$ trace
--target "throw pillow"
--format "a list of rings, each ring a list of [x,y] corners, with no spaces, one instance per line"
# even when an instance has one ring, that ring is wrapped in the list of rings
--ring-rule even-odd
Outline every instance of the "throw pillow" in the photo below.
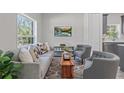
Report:
[[[44,42],[46,43],[37,43],[37,47],[36,48],[38,49],[34,49],[38,51],[38,55],[39,53],[40,55],[45,53],[49,51],[50,49],[49,44],[48,46],[48,42]]]
[[[31,62],[32,63],[33,61],[32,57],[28,49],[24,48],[21,48],[19,54],[19,58],[21,61],[22,62]]]
[[[38,43],[37,46],[38,51],[39,49],[39,53],[40,55],[46,53],[48,51],[47,48],[46,44],[44,43]]]
[[[46,50],[41,50],[41,54],[43,54],[47,52]]]
[[[46,51],[47,51],[47,47],[45,43],[43,43],[43,50]]]
[[[40,56],[40,51],[39,44],[34,44],[36,45],[30,45],[30,49],[32,47],[33,48],[36,55],[38,57],[39,54]]]
[[[37,43],[37,47],[36,47],[39,53],[37,53],[41,55],[42,54],[43,44],[41,43]]]
[[[33,47],[30,47],[29,51],[32,57],[34,62],[37,62],[38,58],[38,54]]]
[[[50,51],[50,48],[48,42],[45,42],[46,48],[47,46],[47,51]]]

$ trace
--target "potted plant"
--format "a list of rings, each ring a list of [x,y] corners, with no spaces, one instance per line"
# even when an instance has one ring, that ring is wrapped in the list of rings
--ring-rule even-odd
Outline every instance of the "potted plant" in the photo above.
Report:
[[[14,54],[15,53],[9,52],[4,53],[0,52],[0,78],[3,79],[14,79],[19,77],[17,77],[17,73],[18,73],[21,66],[20,64],[15,64],[12,62],[11,61],[12,58]]]
[[[118,35],[117,31],[107,31],[106,35],[112,40],[113,40],[113,41],[117,39],[117,35]]]

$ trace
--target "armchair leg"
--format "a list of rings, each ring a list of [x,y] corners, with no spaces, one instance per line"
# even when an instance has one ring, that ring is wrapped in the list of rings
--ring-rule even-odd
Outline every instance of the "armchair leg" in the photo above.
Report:
[[[84,63],[84,59],[82,59],[82,65]]]
[[[84,64],[85,60],[86,59],[82,59],[82,64]]]

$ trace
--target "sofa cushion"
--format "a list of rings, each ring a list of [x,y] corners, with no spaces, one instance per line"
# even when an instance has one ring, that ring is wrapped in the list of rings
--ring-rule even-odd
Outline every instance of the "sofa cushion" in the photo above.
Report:
[[[24,48],[21,48],[19,54],[19,58],[21,61],[22,62],[33,62],[32,56],[31,55],[28,49]]]
[[[43,78],[48,70],[49,67],[51,62],[51,58],[49,57],[40,57],[39,60],[42,72],[42,78]]]

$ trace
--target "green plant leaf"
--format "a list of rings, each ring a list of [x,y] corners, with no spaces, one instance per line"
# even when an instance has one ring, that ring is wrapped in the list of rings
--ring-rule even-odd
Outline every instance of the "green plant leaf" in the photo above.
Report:
[[[4,70],[5,71],[9,69],[11,67],[12,63],[4,64],[4,63],[0,66],[0,70]]]
[[[2,79],[12,79],[12,75],[10,74],[9,74]]]
[[[14,66],[13,67],[17,69],[19,69],[23,66],[20,64],[14,64]]]
[[[21,69],[22,65],[18,64],[14,64],[12,70],[11,68],[11,72],[16,73]]]
[[[19,71],[19,70],[21,67],[21,65],[19,64],[13,64],[15,63],[11,62],[11,58],[13,55],[14,54],[10,52],[6,52],[6,55],[2,54],[1,56],[0,54],[0,78],[7,79],[17,78],[18,76],[17,75]]]
[[[0,49],[0,56],[3,52],[2,49],[1,51]]]
[[[10,58],[11,59],[13,57],[14,53],[10,51],[8,51],[2,56],[6,56]]]
[[[4,57],[0,57],[0,62],[10,61],[10,58],[6,56],[2,56]]]

